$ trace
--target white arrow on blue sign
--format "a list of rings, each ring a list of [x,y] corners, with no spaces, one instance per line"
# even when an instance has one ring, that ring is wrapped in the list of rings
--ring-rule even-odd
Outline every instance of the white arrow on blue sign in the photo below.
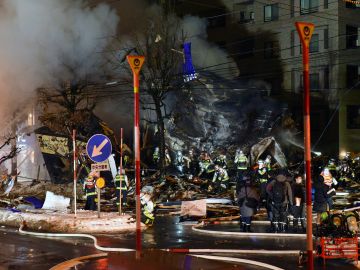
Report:
[[[102,162],[108,159],[112,152],[112,147],[110,139],[106,136],[102,134],[95,134],[88,140],[86,148],[87,154],[92,161],[97,162]]]

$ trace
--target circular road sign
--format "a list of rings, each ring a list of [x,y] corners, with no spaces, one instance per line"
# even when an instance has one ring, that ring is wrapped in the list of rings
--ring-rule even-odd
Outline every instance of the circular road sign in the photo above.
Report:
[[[104,187],[105,186],[105,182],[104,178],[101,177],[97,179],[96,182],[96,187],[100,189]]]
[[[102,162],[108,159],[112,152],[112,147],[110,139],[106,136],[102,134],[95,134],[89,139],[87,143],[86,150],[87,154],[92,161],[97,162]]]

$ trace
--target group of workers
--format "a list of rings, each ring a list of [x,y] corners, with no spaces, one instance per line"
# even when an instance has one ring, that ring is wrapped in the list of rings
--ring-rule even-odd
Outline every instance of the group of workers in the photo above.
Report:
[[[96,181],[99,177],[99,172],[90,172],[84,182],[84,187],[85,195],[86,199],[85,210],[96,210],[96,197],[98,191],[96,187]],[[120,168],[113,180],[114,185],[115,189],[116,201],[116,205],[119,206],[120,202],[120,195],[122,199],[122,206],[127,206],[127,193],[129,186],[129,181],[124,169],[120,173]]]
[[[305,230],[305,193],[303,176],[299,174],[292,176],[286,168],[274,169],[270,155],[263,160],[258,160],[255,166],[250,167],[248,158],[242,150],[238,149],[232,162],[235,170],[236,188],[235,196],[240,207],[241,221],[241,229],[246,232],[251,230],[251,221],[254,214],[261,208],[266,208],[268,218],[271,222],[271,231],[278,232],[285,232],[289,227],[289,216],[293,217],[293,230]],[[198,157],[191,148],[186,156],[181,151],[177,151],[174,159],[172,160],[166,148],[166,165],[173,164],[180,176],[187,176],[190,180],[197,176],[208,180],[207,191],[219,194],[230,189],[230,178],[228,172],[229,167],[226,155],[222,153],[213,158],[204,150]],[[315,191],[314,198],[314,211],[318,214],[317,221],[320,225],[322,214],[330,210],[333,206],[332,197],[335,193],[334,187],[338,187],[339,183],[334,176],[338,176],[339,167],[335,165],[334,161],[330,159],[327,166],[323,167],[319,175],[315,175],[313,185]],[[113,180],[116,191],[116,204],[119,205],[121,196],[123,205],[127,205],[127,193],[129,186],[129,182],[124,170],[118,172]],[[96,191],[95,181],[98,176],[90,173],[84,184],[86,199],[85,210],[96,210]],[[154,209],[155,205],[149,193],[141,192],[142,215],[142,221],[150,226],[154,220]],[[153,160],[155,164],[159,161],[159,149],[156,148],[153,155]]]
[[[96,210],[97,194],[98,190],[96,186],[96,181],[99,177],[99,172],[91,172],[89,174],[84,182],[84,188],[86,200],[85,206],[84,210]],[[121,197],[121,203],[124,207],[128,206],[127,201],[127,194],[129,187],[129,181],[124,169],[120,170],[120,167],[117,173],[113,180],[114,185],[115,189],[116,201],[116,205],[119,206],[120,204],[120,195]],[[142,192],[140,197],[141,201],[142,209],[141,221],[147,225],[152,225],[154,221],[154,209],[155,205],[152,200],[151,195],[147,192]]]
[[[177,170],[180,176],[198,177],[209,179],[208,184],[208,192],[213,192],[219,194],[226,192],[230,189],[229,163],[233,163],[233,171],[236,171],[236,196],[240,207],[241,221],[241,226],[243,231],[251,231],[251,218],[261,207],[266,209],[268,218],[271,222],[271,231],[276,232],[285,232],[289,227],[291,217],[294,231],[305,230],[305,196],[304,177],[300,174],[293,175],[285,168],[273,168],[272,158],[269,154],[264,160],[258,159],[254,167],[250,167],[249,160],[242,150],[238,149],[232,162],[228,162],[226,155],[223,152],[212,158],[205,150],[197,157],[194,150],[190,149],[187,155],[183,155],[182,151],[177,151],[174,159],[172,163]],[[314,210],[317,214],[318,220],[322,213],[326,212],[332,209],[332,197],[335,193],[334,187],[338,187],[339,183],[334,176],[339,177],[339,170],[347,170],[346,166],[338,166],[334,160],[330,159],[326,165],[322,167],[320,173],[314,176],[313,184],[314,190]],[[154,163],[158,162],[158,149],[155,149],[154,156],[155,154]],[[171,164],[171,159],[168,151],[166,151],[167,160],[166,164]],[[344,183],[343,179],[339,180]]]

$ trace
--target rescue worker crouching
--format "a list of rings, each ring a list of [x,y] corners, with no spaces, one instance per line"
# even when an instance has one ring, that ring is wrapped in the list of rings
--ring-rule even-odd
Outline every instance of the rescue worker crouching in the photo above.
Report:
[[[155,218],[154,214],[155,204],[151,199],[151,195],[147,193],[142,193],[140,194],[140,198],[142,209],[141,222],[145,224],[145,225],[152,226],[154,222]]]
[[[90,210],[94,211],[97,209],[95,199],[97,195],[97,193],[95,183],[95,179],[93,176],[89,175],[86,179],[84,183],[84,187],[86,199],[85,210]]]
[[[227,190],[228,186],[229,178],[227,171],[223,168],[218,165],[215,165],[215,173],[213,177],[212,182],[214,185],[216,190],[219,191],[223,191]]]
[[[117,200],[116,205],[118,205],[119,207],[120,201],[120,194],[121,192],[122,200],[122,206],[127,206],[127,194],[129,183],[127,176],[124,169],[123,169],[120,175],[120,169],[119,172],[115,177],[114,180],[114,184],[116,188],[116,196]]]

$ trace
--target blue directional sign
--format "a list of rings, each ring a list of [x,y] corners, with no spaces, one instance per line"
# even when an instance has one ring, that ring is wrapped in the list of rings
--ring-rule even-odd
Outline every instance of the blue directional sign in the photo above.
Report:
[[[88,140],[86,148],[87,154],[92,161],[97,162],[102,162],[108,159],[112,152],[112,147],[110,139],[106,136],[102,134],[95,134]]]

